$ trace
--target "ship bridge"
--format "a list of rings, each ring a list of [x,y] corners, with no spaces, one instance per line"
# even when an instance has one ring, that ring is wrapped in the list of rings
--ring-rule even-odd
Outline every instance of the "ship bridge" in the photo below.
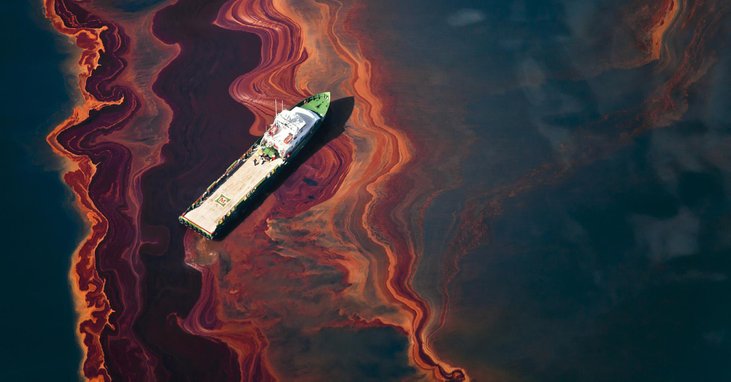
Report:
[[[285,157],[293,151],[297,147],[298,143],[302,140],[321,117],[314,112],[300,107],[295,107],[291,110],[282,110],[276,117],[274,121],[262,138],[261,145],[275,148],[281,156]]]

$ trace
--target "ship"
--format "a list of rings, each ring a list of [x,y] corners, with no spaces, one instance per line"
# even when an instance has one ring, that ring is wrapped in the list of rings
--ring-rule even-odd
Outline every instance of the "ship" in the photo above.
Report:
[[[217,238],[227,225],[241,212],[245,211],[256,195],[264,191],[269,183],[290,163],[307,143],[322,123],[330,105],[330,92],[323,92],[304,99],[289,109],[282,108],[278,113],[275,100],[275,117],[264,134],[240,157],[233,162],[220,177],[211,184],[179,217],[179,222],[209,239]]]

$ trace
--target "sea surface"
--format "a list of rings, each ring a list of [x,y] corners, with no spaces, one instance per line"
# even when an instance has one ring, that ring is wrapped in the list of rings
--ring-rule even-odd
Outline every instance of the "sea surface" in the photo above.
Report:
[[[524,381],[647,381],[722,380],[731,378],[731,370],[723,360],[731,355],[729,339],[731,308],[721,302],[731,291],[729,245],[731,115],[729,111],[729,8],[707,3],[623,1],[619,2],[511,1],[428,3],[403,1],[399,2],[369,2],[357,30],[374,41],[369,55],[390,74],[384,85],[392,98],[395,119],[433,152],[442,147],[443,167],[459,157],[457,182],[432,202],[424,217],[424,255],[414,284],[442,302],[437,280],[448,280],[449,312],[433,343],[437,352],[479,380]],[[657,57],[652,57],[652,29],[666,28]],[[457,253],[459,261],[453,265],[444,262],[444,256]],[[429,169],[437,175],[438,165]]]
[[[48,132],[70,112],[73,102],[70,97],[73,78],[66,73],[64,63],[72,58],[71,45],[67,39],[57,34],[44,19],[40,1],[22,2],[13,1],[3,5],[7,19],[1,26],[4,49],[0,70],[3,96],[0,119],[3,136],[0,142],[0,153],[4,178],[0,192],[3,202],[1,229],[4,245],[0,282],[3,298],[3,355],[0,361],[0,381],[37,380],[76,381],[82,355],[75,336],[76,326],[69,280],[70,255],[82,237],[83,226],[72,206],[73,196],[60,178],[61,160],[53,154],[45,139]]]
[[[86,351],[83,373],[87,378],[149,380],[342,381],[656,381],[731,380],[731,308],[725,302],[731,292],[731,93],[731,4],[725,1],[624,0],[568,1],[294,1],[196,0],[122,2],[49,0],[59,34],[86,33],[77,43],[87,65],[80,66],[85,113],[75,114],[58,127],[49,140],[81,168],[65,180],[88,202],[78,207],[96,223],[74,260],[77,283],[74,298],[94,302],[94,309],[81,311]],[[69,98],[63,73],[65,50],[42,26],[22,38],[45,37],[49,59],[37,60],[39,42],[21,44],[6,73],[49,64],[35,75],[9,76],[5,83],[17,83],[10,110],[24,111],[23,127],[36,118],[36,130],[13,129],[11,170],[45,184],[31,207],[53,204],[28,215],[29,240],[13,234],[15,270],[38,260],[31,273],[13,272],[10,286],[51,285],[53,293],[62,293],[71,252],[81,232],[58,178],[43,139],[49,127],[68,116]],[[208,241],[179,225],[175,218],[263,132],[272,116],[273,98],[289,103],[328,89],[335,101],[322,130],[282,180],[220,240]],[[68,339],[66,348],[75,350],[69,296],[12,294],[39,330]],[[66,306],[66,330],[40,322],[50,301]],[[6,201],[26,192],[23,175]],[[29,350],[26,331],[16,342]],[[29,363],[30,351],[16,356]],[[61,253],[50,260],[37,254]]]

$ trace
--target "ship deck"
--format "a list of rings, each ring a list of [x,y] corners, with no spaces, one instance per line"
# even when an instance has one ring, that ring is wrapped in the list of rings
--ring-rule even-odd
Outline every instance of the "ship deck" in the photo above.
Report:
[[[279,158],[262,163],[259,159],[258,164],[254,166],[254,158],[259,158],[262,149],[258,147],[256,152],[237,169],[215,190],[196,207],[183,214],[182,218],[210,235],[214,234],[219,225],[223,222],[228,214],[233,212],[239,204],[249,198],[260,184],[273,172],[284,163],[283,159]]]

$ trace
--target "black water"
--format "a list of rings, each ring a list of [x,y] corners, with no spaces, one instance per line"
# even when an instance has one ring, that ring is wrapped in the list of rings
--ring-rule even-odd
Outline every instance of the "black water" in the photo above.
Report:
[[[2,251],[2,274],[0,282],[3,298],[1,321],[4,329],[0,374],[1,381],[77,381],[81,353],[75,338],[75,320],[68,278],[71,254],[82,235],[82,224],[71,206],[72,196],[59,177],[59,164],[45,141],[45,136],[52,127],[65,118],[71,107],[63,66],[69,55],[70,43],[55,33],[43,17],[41,1],[27,2],[9,2],[4,5],[4,20],[1,26],[3,39],[3,56],[0,66],[2,89],[0,120],[3,135],[0,139],[0,163],[4,179],[0,192],[3,203],[0,226]]]
[[[478,200],[473,209],[485,208],[490,201],[501,204],[501,210],[480,219],[488,234],[460,263],[461,271],[450,286],[452,314],[432,345],[438,353],[479,380],[522,381],[654,381],[731,380],[731,309],[726,302],[731,291],[731,156],[731,116],[729,112],[729,14],[725,14],[725,27],[709,32],[696,50],[687,50],[712,64],[698,82],[688,88],[688,98],[679,97],[675,107],[689,106],[666,124],[656,124],[625,141],[619,137],[649,115],[647,100],[674,74],[688,69],[666,55],[661,62],[605,68],[612,63],[643,55],[631,38],[636,24],[622,24],[622,15],[638,10],[638,2],[525,1],[373,2],[365,12],[379,44],[380,64],[398,73],[388,89],[402,105],[426,99],[440,107],[403,111],[404,126],[419,126],[413,136],[433,146],[448,144],[461,159],[462,180],[434,201],[426,216],[425,253],[416,282],[420,292],[440,298],[434,281],[449,263],[442,261],[449,248],[453,225],[466,200]],[[688,38],[695,26],[670,34],[668,45],[680,56],[686,52]],[[446,110],[458,116],[442,123],[434,110]],[[444,130],[453,138],[433,139]]]

